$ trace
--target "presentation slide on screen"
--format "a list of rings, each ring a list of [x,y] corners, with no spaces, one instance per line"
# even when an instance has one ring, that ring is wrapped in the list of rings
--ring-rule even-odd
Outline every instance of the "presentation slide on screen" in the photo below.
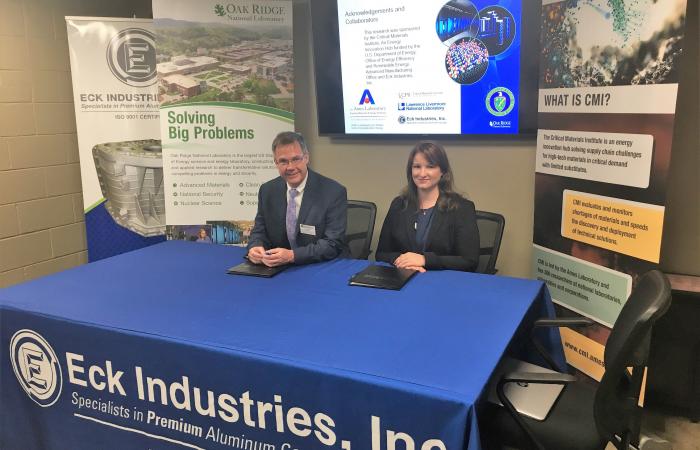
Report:
[[[521,19],[521,0],[431,0],[420,2],[398,2],[386,0],[338,0],[339,33],[343,87],[345,127],[346,133],[369,134],[404,133],[467,134],[518,133],[518,113]]]

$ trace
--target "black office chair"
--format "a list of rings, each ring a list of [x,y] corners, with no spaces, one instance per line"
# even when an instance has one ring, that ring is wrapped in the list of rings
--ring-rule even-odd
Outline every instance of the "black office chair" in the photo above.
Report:
[[[347,218],[346,241],[352,257],[356,259],[367,259],[371,252],[370,247],[372,240],[373,233],[376,215],[376,205],[371,202],[352,200],[348,200],[347,207]]]
[[[607,342],[604,354],[605,372],[598,386],[588,380],[578,380],[572,375],[556,373],[541,374],[525,373],[513,373],[505,375],[497,384],[497,393],[505,408],[491,404],[486,405],[482,419],[487,438],[487,448],[494,449],[506,445],[511,447],[559,450],[563,449],[572,450],[604,449],[609,441],[619,450],[628,450],[631,444],[638,448],[640,431],[641,409],[638,404],[644,371],[647,361],[653,324],[668,310],[671,300],[671,292],[669,282],[659,270],[653,270],[643,275],[619,314]],[[505,396],[503,387],[508,383],[528,383],[565,384],[564,390],[543,422],[519,414]],[[537,322],[536,326],[573,326],[591,324],[590,319],[545,319]]]
[[[505,219],[501,214],[476,210],[476,218],[480,241],[480,250],[479,261],[475,273],[494,274],[498,271],[495,267],[503,234],[505,223]]]

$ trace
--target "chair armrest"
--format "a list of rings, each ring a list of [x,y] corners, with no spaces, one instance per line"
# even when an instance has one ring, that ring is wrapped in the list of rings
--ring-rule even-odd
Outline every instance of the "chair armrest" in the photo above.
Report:
[[[592,325],[596,322],[591,319],[584,317],[580,317],[576,318],[566,318],[544,319],[539,319],[535,321],[534,326],[535,327],[583,327]]]
[[[556,370],[565,370],[565,368],[558,368],[552,357],[551,357],[536,337],[535,332],[538,328],[555,327],[583,327],[593,325],[595,322],[591,319],[584,317],[577,318],[557,318],[551,319],[547,318],[539,319],[535,321],[532,329],[530,338],[536,350],[551,369]]]
[[[553,373],[529,372],[512,372],[504,374],[504,375],[499,382],[505,384],[513,382],[519,382],[537,384],[568,384],[576,381],[576,377],[572,375],[557,372]]]

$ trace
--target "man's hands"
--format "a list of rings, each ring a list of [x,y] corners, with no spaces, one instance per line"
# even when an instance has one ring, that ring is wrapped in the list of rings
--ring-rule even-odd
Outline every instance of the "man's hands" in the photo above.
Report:
[[[250,249],[248,253],[248,258],[252,263],[259,264],[263,264],[269,267],[273,267],[293,263],[294,261],[294,254],[292,250],[281,248],[266,250],[261,246],[257,246]]]
[[[265,251],[262,259],[262,263],[269,267],[273,267],[293,263],[294,261],[294,252],[291,250],[283,248],[276,248],[269,250]]]
[[[264,247],[260,246],[256,246],[249,249],[247,256],[248,256],[249,261],[255,264],[261,264],[262,260],[265,255],[265,251]]]
[[[399,268],[409,269],[412,270],[416,270],[422,273],[426,271],[425,266],[426,262],[424,256],[416,253],[411,252],[407,252],[402,254],[394,260],[394,265]]]

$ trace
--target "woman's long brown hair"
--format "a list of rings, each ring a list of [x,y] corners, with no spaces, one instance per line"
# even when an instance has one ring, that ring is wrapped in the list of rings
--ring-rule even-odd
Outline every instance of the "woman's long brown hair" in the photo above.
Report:
[[[454,191],[453,180],[453,175],[446,152],[443,147],[439,143],[432,141],[421,141],[415,145],[409,155],[406,168],[407,186],[401,191],[401,196],[404,200],[404,208],[418,209],[418,201],[417,188],[413,180],[412,173],[412,166],[416,154],[421,153],[429,163],[440,168],[442,175],[438,185],[440,195],[437,206],[440,210],[451,210],[457,208],[457,201],[462,196]]]

